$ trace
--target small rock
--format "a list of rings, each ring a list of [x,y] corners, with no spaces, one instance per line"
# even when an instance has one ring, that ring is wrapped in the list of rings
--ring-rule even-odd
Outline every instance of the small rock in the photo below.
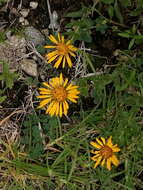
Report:
[[[39,45],[43,45],[45,42],[45,38],[44,37],[39,30],[35,29],[33,26],[29,26],[25,28],[25,37],[27,41],[32,42],[35,46]]]
[[[30,4],[30,6],[32,9],[36,9],[38,5],[38,2],[31,1]]]
[[[37,70],[37,65],[33,59],[24,59],[21,61],[21,65],[20,65],[22,70],[29,75],[35,77],[38,75]]]
[[[26,19],[24,19],[24,23],[23,21],[22,25],[27,26],[29,25],[29,21]]]
[[[49,36],[49,30],[47,29],[43,29],[41,30],[42,34],[44,34],[47,39]]]
[[[24,17],[20,17],[19,20],[20,23],[23,23],[24,21]]]
[[[20,64],[18,60],[22,58],[24,55],[25,57],[26,51],[26,40],[22,37],[14,35],[12,36],[9,34],[7,35],[8,39],[7,41],[6,39],[4,43],[0,43],[0,60],[2,60],[8,63],[9,65],[10,70],[13,71],[17,70]]]
[[[27,17],[30,11],[29,9],[22,9],[20,12],[20,13],[25,19]]]
[[[54,10],[52,14],[52,19],[50,25],[49,23],[49,28],[52,29],[53,28],[58,29],[59,28],[58,19],[58,15],[56,11]]]

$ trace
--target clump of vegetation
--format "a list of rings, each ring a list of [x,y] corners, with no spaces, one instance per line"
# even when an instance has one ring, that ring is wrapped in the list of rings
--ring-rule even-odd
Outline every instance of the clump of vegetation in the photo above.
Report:
[[[0,188],[7,190],[39,190],[43,190],[47,189],[52,190],[58,189],[77,190],[79,189],[98,190],[142,189],[142,155],[143,143],[142,120],[143,114],[142,110],[143,106],[143,68],[142,64],[143,60],[142,45],[142,16],[143,0],[138,0],[133,2],[130,0],[112,0],[88,1],[88,7],[85,0],[79,6],[75,7],[70,4],[69,10],[62,13],[60,32],[50,28],[49,40],[48,38],[42,50],[46,47],[47,53],[43,54],[34,49],[36,56],[40,54],[41,62],[38,66],[38,77],[32,77],[28,76],[24,73],[20,72],[16,74],[10,71],[7,63],[1,62],[2,69],[0,76],[0,83],[1,87],[0,96],[1,126],[15,126],[19,128],[18,134],[13,132],[13,136],[9,137],[7,132],[3,133],[0,147],[1,171]],[[61,0],[58,5],[63,5]],[[40,87],[42,82],[44,88]]]

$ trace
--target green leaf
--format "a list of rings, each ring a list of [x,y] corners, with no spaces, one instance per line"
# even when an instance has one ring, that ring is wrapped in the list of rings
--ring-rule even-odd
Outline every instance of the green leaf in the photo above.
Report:
[[[12,88],[13,84],[14,84],[14,80],[16,79],[18,75],[15,73],[10,72],[9,67],[9,65],[7,63],[3,62],[3,72],[0,76],[0,80],[4,80],[6,84],[6,88]]]
[[[85,78],[81,79],[80,78],[77,82],[77,84],[78,84],[80,88],[79,89],[82,96],[88,96],[88,90],[87,79]]]
[[[128,49],[130,50],[133,46],[135,42],[135,39],[132,39],[129,44]]]
[[[131,6],[131,0],[120,0],[120,2],[123,7],[127,7]]]
[[[114,15],[114,10],[113,6],[110,5],[108,8],[108,13],[110,18],[112,18]]]
[[[123,25],[123,17],[120,10],[117,0],[116,0],[114,4],[114,8],[116,17],[117,17],[121,24],[122,23]]]
[[[120,33],[117,34],[122,37],[129,38],[131,37],[131,34],[124,32]]]
[[[65,17],[78,18],[82,17],[83,13],[82,8],[81,10],[72,12],[66,14]]]
[[[114,0],[102,0],[100,1],[106,4],[109,4],[114,3]]]
[[[0,103],[1,103],[6,100],[7,97],[5,96],[0,96]]]
[[[79,40],[81,40],[82,42],[82,40],[89,43],[92,42],[91,34],[92,33],[86,30],[80,30],[79,33]]]

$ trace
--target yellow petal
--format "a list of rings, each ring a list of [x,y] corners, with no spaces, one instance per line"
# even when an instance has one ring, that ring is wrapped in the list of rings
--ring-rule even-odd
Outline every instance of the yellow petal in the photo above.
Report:
[[[71,44],[71,40],[69,40],[66,42],[66,46],[67,45]]]
[[[104,166],[105,162],[106,159],[103,159],[101,163],[101,166]]]
[[[72,102],[77,103],[77,100],[73,99],[74,98],[67,97],[67,99],[68,99]]]
[[[77,51],[77,48],[72,45],[68,45],[68,48],[72,51]]]
[[[43,82],[42,84],[47,87],[51,89],[52,87],[47,83],[49,82]]]
[[[105,138],[101,137],[101,139],[103,143],[104,146],[106,143]]]
[[[90,142],[91,145],[98,149],[101,149],[103,147],[101,145],[97,144],[98,143],[91,141],[93,142]]]
[[[67,101],[63,102],[63,108],[64,112],[63,110],[65,116],[66,115],[67,115],[68,108],[65,102]]]
[[[52,101],[49,105],[46,111],[46,113],[50,113],[49,112],[55,103],[55,101]]]
[[[60,84],[61,86],[63,82],[63,76],[61,72],[59,80]]]
[[[44,48],[56,48],[56,46],[45,45]]]
[[[63,69],[65,66],[65,57],[64,55],[62,67]]]
[[[59,57],[57,61],[54,66],[56,68],[58,68],[62,60],[63,56],[62,55],[60,56]]]
[[[68,81],[68,79],[66,78],[64,83],[63,86],[65,87],[67,85]],[[67,89],[66,88],[66,90],[67,90]]]
[[[62,36],[61,39],[62,43],[64,43],[64,36]]]
[[[69,109],[69,105],[68,105],[67,101],[64,101],[64,104],[67,110]]]
[[[111,147],[113,145],[112,142],[112,137],[111,135],[107,141],[107,146]]]
[[[61,103],[57,102],[56,113],[54,114],[59,115],[60,104]]]
[[[40,93],[39,91],[40,94],[45,94],[46,95],[51,94],[51,90],[43,88],[39,88]]]
[[[102,156],[100,156],[96,162],[94,166],[95,169],[100,163],[102,159]]]
[[[58,33],[58,39],[60,43],[61,41],[61,37],[59,31]]]
[[[112,148],[113,152],[117,152],[121,151],[121,149],[117,147],[113,146]]]
[[[49,113],[52,117],[56,112],[58,107],[58,102],[55,102],[49,112]]]
[[[70,58],[68,54],[67,53],[66,57],[68,64],[70,68],[72,67],[72,63]]]
[[[102,146],[103,146],[103,144],[97,137],[96,140],[98,143],[99,144]]]
[[[58,55],[58,51],[56,50],[54,51],[53,51],[49,53],[46,54],[46,57],[49,59],[56,55]]]
[[[60,116],[61,118],[63,113],[62,110],[62,103],[60,103],[59,117]]]
[[[50,63],[55,60],[58,56],[59,55],[56,55],[54,56],[50,58],[49,57],[48,63]]]
[[[70,94],[66,97],[69,99],[69,98],[74,99],[80,98],[79,97],[79,96],[72,94],[74,95]]]
[[[100,154],[98,154],[96,155],[90,158],[92,159],[90,160],[97,161],[100,156]]]
[[[49,38],[53,43],[58,44],[58,42],[53,35],[50,35]]]
[[[76,54],[72,53],[74,52],[69,51],[69,54],[74,57],[76,57]]]
[[[42,98],[40,99],[52,97],[49,95],[40,95],[42,96],[37,96],[37,98]]]
[[[38,108],[41,108],[47,104],[51,101],[51,98],[47,99],[46,99],[40,102],[40,106],[39,104]]]
[[[111,158],[108,158],[107,161],[107,169],[110,170],[111,170]]]
[[[66,89],[67,90],[75,89],[79,87],[80,86],[72,85],[74,84],[69,84]]]
[[[115,155],[112,155],[111,160],[114,165],[117,166],[119,165],[119,161]]]
[[[94,154],[99,154],[100,152],[101,151],[97,151],[91,150],[91,153]]]

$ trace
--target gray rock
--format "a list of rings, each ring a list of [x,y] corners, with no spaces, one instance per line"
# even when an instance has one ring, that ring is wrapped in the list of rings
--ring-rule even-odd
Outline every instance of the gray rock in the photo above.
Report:
[[[38,5],[38,2],[31,1],[30,4],[30,6],[32,9],[36,9]]]
[[[23,59],[21,62],[20,66],[23,71],[29,75],[35,77],[38,75],[37,69],[37,65],[33,59]]]
[[[7,34],[8,40],[7,39],[4,43],[0,43],[0,60],[3,61],[7,62],[9,65],[10,70],[13,71],[17,70],[20,64],[20,62],[21,58],[25,56],[26,52],[26,42],[24,38],[19,36],[14,36],[16,35],[11,36],[10,34],[11,33]]]
[[[39,45],[43,45],[45,41],[45,38],[44,37],[39,30],[35,29],[33,26],[29,26],[25,28],[25,37],[27,41],[32,42],[35,46]]]

